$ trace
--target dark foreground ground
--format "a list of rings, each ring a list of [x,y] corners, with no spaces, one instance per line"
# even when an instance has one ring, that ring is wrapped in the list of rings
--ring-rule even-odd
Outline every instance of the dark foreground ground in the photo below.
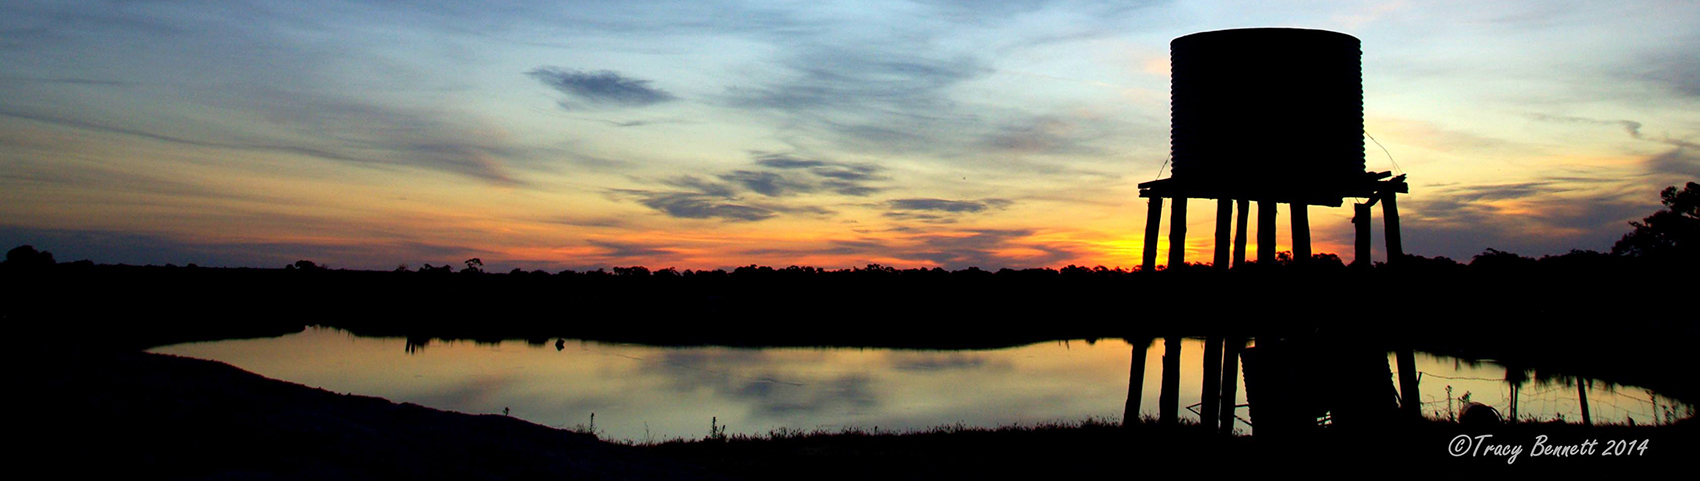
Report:
[[[453,413],[371,397],[338,394],[265,378],[222,363],[147,353],[84,353],[81,357],[59,360],[29,394],[33,405],[24,416],[28,455],[18,458],[50,477],[87,475],[231,479],[383,479],[406,478],[481,479],[715,479],[703,469],[665,459],[635,448],[602,442],[590,435],[558,430],[503,416]]]
[[[1692,265],[1641,264],[1570,257],[1454,265],[1411,264],[1397,269],[1185,270],[1152,273],[1078,269],[986,272],[870,269],[828,273],[803,269],[661,274],[380,272],[63,265],[0,269],[0,321],[13,329],[24,379],[17,389],[25,471],[57,474],[191,478],[691,479],[696,478],[910,479],[1043,477],[1176,471],[1200,474],[1326,473],[1438,475],[1608,469],[1627,475],[1662,466],[1686,471],[1698,437],[1694,421],[1653,427],[1522,424],[1468,438],[1464,456],[1447,454],[1465,428],[1439,422],[1286,438],[1230,438],[1144,425],[1129,430],[1101,423],[1004,430],[945,429],[922,433],[834,433],[623,446],[502,416],[449,413],[375,398],[341,395],[268,379],[218,363],[138,353],[148,346],[200,340],[282,335],[314,324],[425,343],[433,339],[582,339],[664,345],[803,346],[874,346],[942,349],[1011,346],[1047,340],[1227,335],[1270,340],[1311,337],[1383,352],[1406,348],[1500,362],[1522,377],[1560,379],[1582,377],[1649,388],[1693,405],[1700,392],[1691,352],[1700,335]],[[1591,444],[1593,455],[1560,457],[1530,453],[1541,435],[1545,446]],[[1605,454],[1626,440],[1648,449]]]
[[[1327,433],[1313,437],[1275,440],[1215,436],[1184,427],[1170,430],[1143,423],[1128,430],[1106,421],[1007,429],[945,428],[919,433],[782,433],[757,439],[733,437],[637,446],[620,445],[503,416],[458,414],[362,396],[342,395],[258,376],[221,363],[153,354],[87,353],[50,363],[25,393],[23,465],[34,472],[154,478],[261,479],[378,479],[401,478],[464,479],[964,479],[1089,475],[1181,470],[1194,473],[1239,475],[1265,472],[1458,474],[1488,472],[1569,472],[1576,469],[1641,470],[1672,467],[1688,470],[1697,435],[1694,421],[1655,427],[1532,424],[1486,432],[1489,445],[1520,446],[1517,459],[1482,448],[1459,458],[1446,452],[1466,430],[1452,423],[1431,423],[1360,434]],[[1548,435],[1547,446],[1599,442],[1592,456],[1532,456],[1531,449],[1537,436]],[[1645,442],[1649,448],[1608,457],[1601,453],[1612,440]]]

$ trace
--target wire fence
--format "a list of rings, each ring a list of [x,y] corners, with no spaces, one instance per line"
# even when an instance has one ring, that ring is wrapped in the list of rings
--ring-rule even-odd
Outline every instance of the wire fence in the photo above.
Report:
[[[1465,404],[1475,402],[1492,407],[1504,416],[1516,416],[1515,422],[1579,422],[1583,421],[1581,395],[1575,382],[1583,382],[1590,417],[1594,424],[1657,425],[1671,423],[1696,416],[1695,406],[1684,404],[1642,388],[1612,386],[1596,387],[1592,381],[1577,381],[1545,383],[1536,381],[1514,385],[1501,378],[1442,375],[1419,371],[1421,410],[1425,416],[1437,419],[1455,419]],[[1430,388],[1434,384],[1421,382],[1431,378],[1468,383],[1447,383],[1439,388]],[[1483,382],[1495,383],[1491,386],[1481,386]]]

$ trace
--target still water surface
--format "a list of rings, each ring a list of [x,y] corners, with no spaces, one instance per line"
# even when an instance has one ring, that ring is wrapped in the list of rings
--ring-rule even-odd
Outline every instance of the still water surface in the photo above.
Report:
[[[1155,417],[1160,387],[1163,339],[1141,350],[1122,340],[1056,342],[993,350],[932,351],[871,348],[783,348],[665,347],[568,341],[559,350],[554,344],[435,342],[411,352],[404,338],[360,338],[344,331],[315,327],[301,333],[275,338],[185,344],[158,348],[154,352],[217,360],[268,377],[338,392],[372,396],[465,413],[510,415],[544,425],[570,429],[593,424],[605,439],[641,441],[704,437],[714,421],[730,434],[764,434],[777,429],[807,430],[848,428],[905,430],[957,424],[988,427],[1094,418],[1119,419],[1127,401],[1131,354],[1146,356],[1141,414]],[[1447,416],[1447,385],[1454,399],[1465,395],[1507,412],[1511,390],[1501,366],[1417,354],[1425,412],[1432,417]],[[1686,416],[1690,409],[1639,388],[1595,384],[1588,395],[1595,422],[1662,422],[1668,412]],[[1519,414],[1526,419],[1580,418],[1575,386],[1528,384],[1519,392]],[[1193,405],[1200,399],[1202,340],[1186,339],[1182,344],[1181,406]],[[1242,380],[1237,392],[1243,406],[1246,391]],[[1242,406],[1238,417],[1251,417]]]

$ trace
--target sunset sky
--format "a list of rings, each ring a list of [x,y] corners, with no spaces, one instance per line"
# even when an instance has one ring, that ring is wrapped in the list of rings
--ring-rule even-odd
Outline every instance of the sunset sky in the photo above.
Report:
[[[0,249],[30,243],[65,261],[276,267],[303,258],[342,268],[390,269],[481,258],[489,269],[579,269],[630,265],[700,269],[755,265],[982,267],[1137,266],[1146,206],[1135,185],[1160,177],[1168,148],[1168,42],[1179,35],[1226,28],[1282,26],[1338,30],[1362,40],[1367,131],[1387,149],[1368,144],[1367,168],[1409,173],[1412,193],[1399,198],[1408,253],[1465,260],[1489,247],[1535,256],[1584,249],[1605,250],[1637,220],[1659,209],[1658,191],[1700,175],[1700,1],[1217,2],[912,0],[888,2],[683,1],[297,2],[0,0]],[[1349,206],[1310,209],[1316,250],[1350,257]],[[1189,260],[1209,261],[1214,205],[1199,201],[1191,216]]]

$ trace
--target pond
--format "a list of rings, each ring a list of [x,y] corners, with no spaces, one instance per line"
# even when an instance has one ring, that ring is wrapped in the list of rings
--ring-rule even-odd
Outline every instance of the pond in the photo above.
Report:
[[[1145,416],[1156,416],[1165,341],[1159,338],[1141,350],[1122,340],[1052,342],[992,350],[913,350],[874,348],[781,348],[665,347],[566,340],[558,344],[443,342],[414,345],[401,338],[361,338],[341,330],[313,327],[301,333],[275,338],[219,341],[161,347],[150,351],[220,361],[264,376],[337,392],[373,396],[463,413],[509,415],[555,428],[582,429],[592,426],[605,439],[642,442],[708,436],[711,425],[725,427],[727,434],[765,434],[775,430],[916,430],[945,425],[992,427],[1097,418],[1119,420],[1127,403],[1132,353],[1146,356],[1140,412]],[[1457,409],[1463,395],[1508,413],[1512,389],[1499,365],[1417,354],[1425,415],[1443,418]],[[1692,415],[1691,408],[1638,388],[1594,382],[1587,393],[1595,423],[1655,423]],[[1579,391],[1574,385],[1530,383],[1517,392],[1520,418],[1580,420]],[[1201,398],[1203,340],[1186,338],[1182,345],[1180,406],[1192,406]],[[1238,404],[1246,404],[1243,376],[1238,389]],[[1242,420],[1251,418],[1243,405],[1236,413]],[[1241,421],[1236,428],[1249,433],[1252,427]],[[1198,419],[1190,411],[1182,419]]]

